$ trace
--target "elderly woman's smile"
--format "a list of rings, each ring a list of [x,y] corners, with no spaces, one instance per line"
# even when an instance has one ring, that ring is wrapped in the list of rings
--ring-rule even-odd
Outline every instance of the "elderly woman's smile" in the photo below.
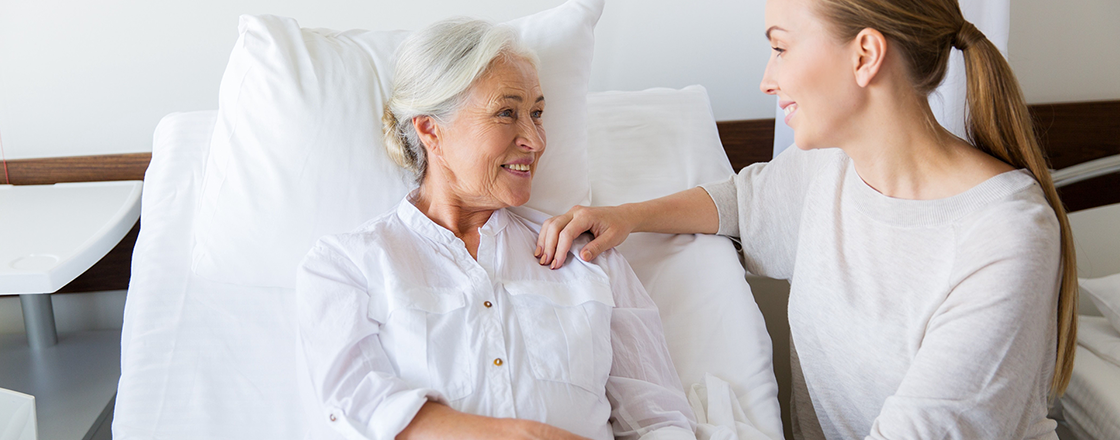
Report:
[[[421,184],[420,198],[439,197],[468,209],[496,209],[525,204],[531,195],[531,179],[538,160],[545,149],[545,134],[541,119],[545,106],[535,68],[528,60],[512,56],[503,56],[496,59],[466,93],[456,114],[448,121],[438,121],[433,118],[421,117],[415,122],[422,141],[429,146],[429,163],[428,172]]]

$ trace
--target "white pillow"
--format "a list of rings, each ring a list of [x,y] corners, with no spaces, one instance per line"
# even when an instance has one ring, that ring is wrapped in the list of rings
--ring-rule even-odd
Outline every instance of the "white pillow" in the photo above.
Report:
[[[1114,329],[1120,332],[1120,273],[1100,278],[1091,279],[1079,278],[1080,292],[1088,294],[1103,316],[1106,317]]]
[[[706,89],[698,84],[679,89],[656,88],[635,92],[614,91],[595,93],[588,96],[589,136],[592,142],[589,146],[593,204],[601,206],[648,200],[706,183],[730,177],[734,173],[721,143]]]
[[[658,306],[666,333],[667,343],[684,388],[711,381],[704,376],[709,373],[727,382],[751,426],[771,438],[782,438],[782,428],[772,358],[772,345],[763,317],[754,301],[737,253],[729,239],[717,236],[693,235],[633,234],[619,247]],[[590,94],[588,98],[588,119],[592,204],[598,206],[647,200],[732,176],[733,170],[722,147],[705,88],[692,85],[681,90],[655,89],[638,92],[610,92]],[[699,415],[703,421],[711,417]]]
[[[201,277],[226,283],[293,288],[296,265],[319,236],[347,231],[395,206],[414,183],[388,159],[381,141],[381,112],[390,92],[394,52],[408,32],[334,31],[322,29],[301,29],[294,19],[271,16],[241,16],[239,35],[219,90],[219,112],[199,198],[191,269]],[[544,122],[549,142],[534,179],[534,193],[527,206],[554,214],[588,201],[586,142],[586,95],[593,49],[593,31],[603,8],[602,0],[572,0],[553,9],[509,22],[539,57],[541,86],[549,105]]]
[[[1111,327],[1108,321],[1104,317],[1086,316],[1081,316],[1077,335],[1078,343],[1091,351],[1099,357],[1115,365],[1120,366],[1120,334],[1116,329]]]

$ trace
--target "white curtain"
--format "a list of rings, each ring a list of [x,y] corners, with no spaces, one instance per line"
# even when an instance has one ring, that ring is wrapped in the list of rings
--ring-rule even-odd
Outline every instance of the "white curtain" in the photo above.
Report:
[[[962,54],[954,49],[951,55],[949,70],[943,83],[929,98],[931,107],[939,122],[945,127],[960,137],[964,137],[964,121],[966,108],[965,95],[966,90],[965,75]],[[1006,57],[1009,31],[1010,11],[1010,0],[959,0],[965,18],[970,21],[994,43]],[[792,129],[784,123],[784,112],[776,104],[774,156],[794,143],[794,137]]]

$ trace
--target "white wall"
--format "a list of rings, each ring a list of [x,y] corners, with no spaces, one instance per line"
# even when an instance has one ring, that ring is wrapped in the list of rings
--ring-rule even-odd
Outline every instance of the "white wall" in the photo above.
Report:
[[[1009,43],[1009,60],[1030,103],[1040,103],[1120,99],[1120,0],[1013,0],[1011,10],[1011,28]]]
[[[388,29],[416,29],[435,20],[455,15],[470,15],[503,21],[559,5],[563,0],[479,1],[432,0],[359,2],[343,0],[302,1],[226,0],[160,1],[0,0],[0,131],[8,159],[150,151],[151,133],[160,117],[170,112],[216,108],[217,88],[236,35],[237,15],[244,13],[269,13],[294,17],[305,27]],[[755,91],[769,47],[761,36],[763,0],[733,1],[609,0],[598,29],[598,40],[592,90],[633,89],[701,83],[711,89],[716,112],[723,119],[764,118],[772,112],[770,100]]]
[[[243,0],[145,1],[123,0],[0,0],[0,133],[8,159],[150,151],[151,133],[160,117],[169,112],[215,108],[219,80],[236,35],[237,16],[242,13],[270,13],[295,17],[305,26],[331,28],[414,29],[432,21],[454,15],[472,15],[502,21],[552,7],[563,0],[473,0],[382,0],[362,2],[351,0]],[[657,86],[679,87],[699,83],[709,89],[717,120],[773,118],[773,100],[756,90],[770,48],[762,36],[764,0],[609,0],[600,23],[591,88],[595,90],[635,90]],[[1016,0],[1012,5],[1011,59],[1030,102],[1120,98],[1120,3],[1115,0]]]

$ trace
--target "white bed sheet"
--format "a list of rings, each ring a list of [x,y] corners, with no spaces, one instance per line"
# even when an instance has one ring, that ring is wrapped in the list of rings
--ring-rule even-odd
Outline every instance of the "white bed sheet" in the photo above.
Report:
[[[147,171],[143,196],[141,231],[136,244],[122,332],[122,375],[118,388],[113,426],[114,439],[300,438],[304,429],[299,418],[290,416],[300,411],[297,393],[292,384],[295,372],[295,328],[292,292],[274,288],[250,288],[205,281],[190,273],[193,214],[216,111],[170,114],[157,127],[151,163]]]
[[[1120,367],[1102,359],[1084,346],[1079,345],[1077,349],[1073,374],[1066,392],[1061,399],[1064,417],[1074,434],[1081,440],[1111,440],[1120,439]],[[1103,321],[1104,327],[1109,327],[1105,318],[1081,315],[1081,331],[1095,331],[1097,321]]]

